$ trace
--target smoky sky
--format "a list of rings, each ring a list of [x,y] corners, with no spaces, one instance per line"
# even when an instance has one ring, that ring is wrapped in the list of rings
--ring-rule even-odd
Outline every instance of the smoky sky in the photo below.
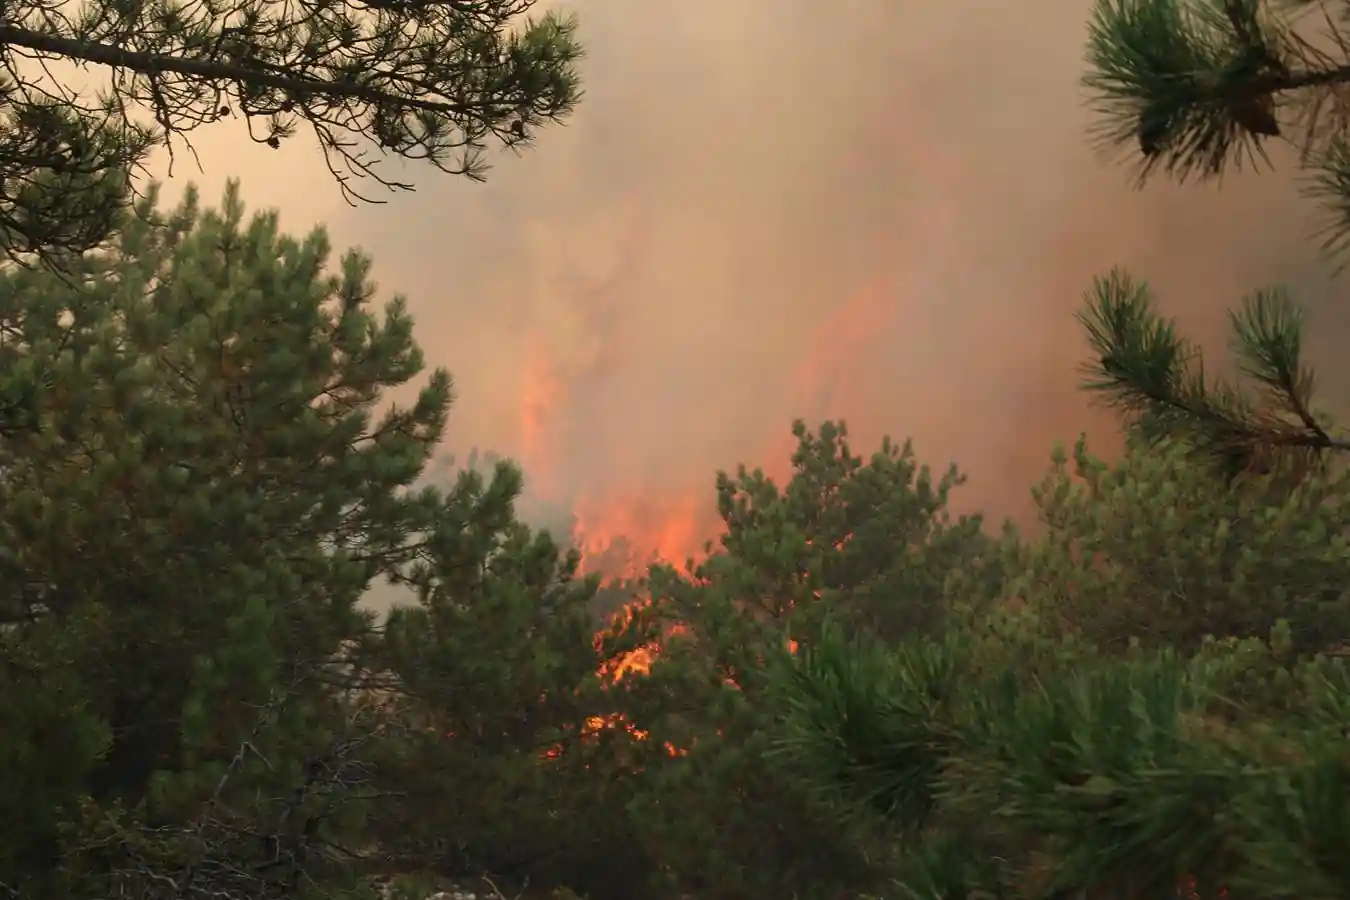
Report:
[[[588,55],[582,64],[586,96],[568,123],[543,131],[531,151],[498,157],[485,185],[413,168],[419,189],[380,206],[346,208],[316,152],[302,138],[280,151],[252,147],[234,130],[213,131],[197,141],[205,174],[182,165],[175,180],[194,179],[213,197],[227,176],[238,176],[252,207],[278,207],[292,231],[325,222],[338,248],[358,244],[373,255],[381,290],[407,295],[429,363],[449,367],[458,388],[446,449],[462,455],[475,446],[522,457],[537,492],[574,511],[627,499],[634,529],[681,502],[712,508],[714,471],[744,462],[782,471],[793,419],[845,418],[860,449],[872,450],[882,434],[913,439],[920,458],[940,468],[955,460],[971,476],[959,506],[1005,515],[1026,513],[1028,487],[1044,470],[1052,444],[1087,430],[1103,450],[1115,442],[1113,420],[1076,390],[1085,345],[1073,317],[1092,278],[1119,264],[1153,283],[1164,309],[1207,342],[1222,336],[1223,311],[1248,290],[1278,280],[1302,290],[1314,309],[1314,348],[1330,358],[1346,325],[1311,234],[1314,208],[1299,196],[1284,156],[1274,173],[1227,176],[1222,184],[1179,188],[1160,179],[1137,191],[1131,170],[1093,148],[1081,78],[1090,0],[1014,4],[975,0],[572,0]],[[522,409],[532,395],[541,423],[530,439]]]

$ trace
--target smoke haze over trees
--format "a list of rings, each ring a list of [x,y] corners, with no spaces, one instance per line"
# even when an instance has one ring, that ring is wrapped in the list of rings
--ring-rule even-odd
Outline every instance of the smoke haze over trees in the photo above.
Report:
[[[240,175],[256,202],[277,205],[288,228],[325,222],[339,245],[361,244],[379,259],[381,288],[408,294],[431,362],[453,367],[462,395],[447,446],[462,460],[474,445],[521,458],[552,524],[577,512],[610,539],[647,521],[696,517],[702,532],[715,525],[708,473],[747,460],[787,459],[784,422],[842,417],[866,446],[888,433],[911,436],[927,460],[958,460],[972,477],[961,504],[997,516],[1029,513],[1023,486],[1038,477],[1047,445],[1088,427],[1106,451],[1113,423],[1076,392],[1078,334],[1071,319],[1083,286],[1115,264],[1146,273],[1198,339],[1221,342],[1225,305],[1253,285],[1278,282],[1312,290],[1310,349],[1328,386],[1343,378],[1331,351],[1347,324],[1317,266],[1317,247],[1306,239],[1314,211],[1299,195],[1278,147],[1275,174],[1231,174],[1222,185],[1179,188],[1162,179],[1137,192],[1128,169],[1107,164],[1085,138],[1092,120],[1080,88],[1090,2],[1023,7],[974,3],[775,2],[573,0],[585,35],[585,99],[563,128],[546,130],[522,160],[501,159],[484,186],[419,176],[419,190],[380,208],[346,209],[314,154],[299,144],[273,153],[221,132],[201,132],[202,176],[181,159],[178,171],[213,196],[227,175]],[[557,382],[535,455],[524,459],[530,376]]]
[[[271,132],[261,142],[281,165],[223,190],[166,201],[149,181],[133,210],[79,172],[43,197],[98,249],[11,228],[0,239],[61,265],[0,267],[0,900],[467,900],[816,900],[1329,899],[1350,896],[1350,532],[1344,373],[1317,363],[1342,347],[1346,317],[1293,181],[1301,161],[1324,173],[1332,209],[1350,210],[1345,122],[1334,105],[1303,161],[1292,152],[1299,95],[1350,78],[1350,60],[1317,56],[1260,0],[1099,0],[1072,30],[1062,10],[760,2],[645,7],[575,0],[592,33],[594,109],[484,185],[449,176],[390,206],[323,213],[338,233],[284,221],[334,176]],[[244,7],[242,31],[190,18],[229,15],[207,0],[195,7],[110,3],[79,22],[0,12],[0,49],[56,48],[58,54],[140,72],[152,105],[201,116],[200,97],[164,100],[164,77],[300,117],[355,91],[354,121],[397,156],[430,92],[508,147],[571,107],[576,46],[560,17],[511,40],[504,0],[312,0]],[[1112,142],[1175,177],[1197,159],[1210,177],[1259,140],[1286,169],[1200,191],[1155,184],[1142,194],[1085,148],[1088,117],[1074,91],[1084,45],[1093,110]],[[409,53],[440,73],[407,96],[368,96],[409,74],[347,59],[353,44],[399,43],[423,25],[460,54]],[[88,145],[87,121],[58,117],[17,140]],[[207,162],[237,175],[248,159],[209,121]],[[282,70],[297,34],[309,61],[327,86]],[[182,45],[149,63],[141,40]],[[376,251],[342,250],[346,227]]]

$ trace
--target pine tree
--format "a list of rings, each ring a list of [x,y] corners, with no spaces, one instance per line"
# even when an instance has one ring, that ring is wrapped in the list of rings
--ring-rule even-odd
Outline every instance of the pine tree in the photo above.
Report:
[[[632,784],[625,776],[634,737],[613,718],[619,704],[604,673],[648,636],[625,628],[597,638],[593,605],[598,579],[577,577],[578,553],[564,553],[547,533],[536,532],[516,519],[514,505],[523,484],[520,470],[502,460],[488,477],[473,468],[463,471],[446,495],[418,559],[399,576],[416,591],[417,603],[392,609],[371,665],[387,676],[395,699],[385,723],[377,784],[387,793],[370,835],[391,867],[406,870],[414,866],[469,884],[486,875],[506,883],[569,887],[595,900],[628,896],[651,876],[641,851],[633,845],[624,809]]]
[[[792,427],[799,444],[792,457],[793,475],[781,490],[761,472],[741,469],[735,477],[720,474],[717,485],[719,511],[727,527],[723,556],[714,564],[737,567],[720,574],[750,606],[773,620],[828,607],[838,616],[848,616],[855,628],[891,637],[935,628],[941,621],[946,578],[956,571],[987,586],[998,580],[979,553],[986,548],[980,515],[951,518],[947,508],[951,492],[966,481],[954,465],[937,478],[916,460],[912,444],[884,439],[879,449],[866,458],[853,453],[845,423],[825,422],[814,434],[800,420]]]
[[[1191,459],[1190,448],[1176,440],[1129,442],[1122,458],[1112,464],[1092,456],[1081,438],[1070,456],[1057,449],[1050,473],[1032,490],[1044,531],[1031,539],[1008,538],[1006,598],[1034,615],[1056,637],[1077,636],[1106,651],[1123,652],[1132,644],[1194,653],[1209,636],[1263,639],[1282,620],[1290,631],[1291,648],[1300,653],[1333,650],[1350,640],[1350,529],[1344,499],[1350,492],[1345,470],[1309,476],[1293,491],[1279,484],[1247,485],[1241,489],[1217,490],[1211,473]]]
[[[372,625],[356,604],[374,576],[408,562],[439,504],[432,493],[411,491],[440,435],[452,393],[449,376],[436,370],[409,407],[391,406],[376,420],[385,392],[417,378],[424,365],[401,297],[374,310],[369,260],[351,252],[333,269],[322,230],[300,241],[280,234],[275,213],[247,219],[233,184],[218,211],[202,211],[192,191],[177,209],[161,214],[152,193],[123,221],[115,244],[63,274],[24,268],[0,274],[0,381],[30,398],[24,419],[0,436],[0,667],[5,683],[5,795],[23,815],[5,819],[0,881],[36,896],[280,896],[293,894],[337,860],[346,830],[359,821],[367,777],[358,758],[371,716],[351,702],[351,667],[342,665]]]
[[[0,13],[0,58],[7,74],[0,82],[0,247],[18,259],[35,253],[59,259],[107,241],[129,194],[128,178],[155,144],[190,148],[191,133],[199,127],[238,117],[255,140],[276,148],[303,127],[311,131],[346,199],[366,200],[359,183],[368,179],[393,190],[412,187],[377,168],[381,156],[427,161],[441,170],[481,179],[490,142],[516,148],[529,142],[543,124],[566,117],[579,97],[574,19],[554,13],[527,19],[536,0],[368,0],[306,0],[300,3],[136,2],[51,3],[22,0]],[[88,65],[111,76],[105,92],[96,97],[71,82],[32,70],[28,59]]]
[[[635,826],[669,876],[687,893],[732,898],[790,894],[815,898],[863,888],[884,872],[885,847],[877,845],[865,827],[843,828],[794,777],[765,762],[778,728],[764,697],[771,662],[795,643],[809,647],[828,613],[854,633],[931,634],[943,626],[949,587],[959,583],[971,605],[997,583],[996,558],[975,517],[950,518],[946,509],[950,491],[963,480],[954,468],[937,480],[916,461],[911,447],[887,441],[867,459],[853,452],[843,423],[826,423],[814,432],[798,422],[792,476],[782,488],[758,470],[718,475],[718,503],[727,530],[713,556],[687,576],[665,566],[653,570],[649,586],[659,614],[668,617],[672,629],[648,678],[638,681],[629,699],[633,720],[657,742],[683,750],[645,768],[643,792],[633,807]]]

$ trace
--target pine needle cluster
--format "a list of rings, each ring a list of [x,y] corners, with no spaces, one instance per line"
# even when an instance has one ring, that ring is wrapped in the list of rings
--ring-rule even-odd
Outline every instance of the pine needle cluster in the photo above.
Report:
[[[1350,12],[1340,0],[1099,0],[1091,21],[1084,82],[1098,114],[1097,139],[1105,149],[1128,149],[1134,156],[1141,181],[1160,171],[1179,180],[1218,178],[1227,170],[1269,162],[1267,149],[1271,140],[1294,143],[1307,170],[1306,188],[1321,200],[1327,215],[1321,234],[1328,248],[1338,254],[1350,247],[1350,147],[1345,140],[1350,113]]]

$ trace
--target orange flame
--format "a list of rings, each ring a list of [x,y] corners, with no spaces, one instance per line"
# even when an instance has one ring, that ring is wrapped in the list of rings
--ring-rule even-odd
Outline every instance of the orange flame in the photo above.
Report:
[[[582,571],[600,575],[606,581],[641,577],[651,562],[661,561],[687,571],[687,562],[705,557],[707,542],[717,537],[724,527],[704,492],[669,489],[637,498],[613,494],[582,496],[572,504],[574,517],[573,542],[582,555]],[[855,355],[857,347],[875,336],[894,310],[884,285],[874,277],[824,323],[800,365],[791,374],[789,391],[805,400],[813,413],[828,408],[835,400],[843,367]],[[556,481],[556,444],[551,438],[560,413],[567,405],[571,378],[550,357],[538,335],[531,340],[522,379],[519,410],[522,460],[534,491],[545,501],[565,500]],[[640,647],[602,669],[601,675],[615,680],[648,674],[661,651],[660,642]],[[622,729],[634,740],[649,740],[648,733],[617,715],[587,719],[580,738],[590,741],[606,730]],[[786,476],[796,441],[784,433],[771,442],[767,471],[781,480]],[[666,751],[674,755],[688,752],[666,744]],[[790,652],[797,652],[797,641],[788,639]],[[555,758],[562,750],[556,747],[545,755]],[[632,617],[635,607],[620,613]]]
[[[585,502],[577,513],[576,538],[583,557],[583,571],[594,572],[607,579],[623,578],[630,579],[644,575],[648,564],[661,560],[685,571],[687,560],[700,558],[709,533],[714,529],[705,506],[696,495],[671,493],[661,497],[636,499],[613,497]]]
[[[705,485],[696,489],[646,488],[640,497],[612,493],[583,495],[572,502],[575,523],[572,537],[583,558],[583,572],[598,573],[606,580],[644,575],[648,563],[659,560],[683,569],[688,560],[704,557],[706,541],[715,540],[723,529]],[[896,313],[889,278],[878,276],[867,281],[820,326],[799,365],[789,374],[788,393],[803,400],[809,415],[837,412],[833,408],[842,393],[848,365],[860,347],[876,337]],[[569,376],[551,361],[541,338],[531,339],[520,395],[520,427],[523,460],[534,491],[553,501],[563,500],[554,481],[557,459],[551,432],[569,402]],[[780,480],[789,474],[789,461],[796,444],[790,434],[778,434],[767,446],[766,472]]]

